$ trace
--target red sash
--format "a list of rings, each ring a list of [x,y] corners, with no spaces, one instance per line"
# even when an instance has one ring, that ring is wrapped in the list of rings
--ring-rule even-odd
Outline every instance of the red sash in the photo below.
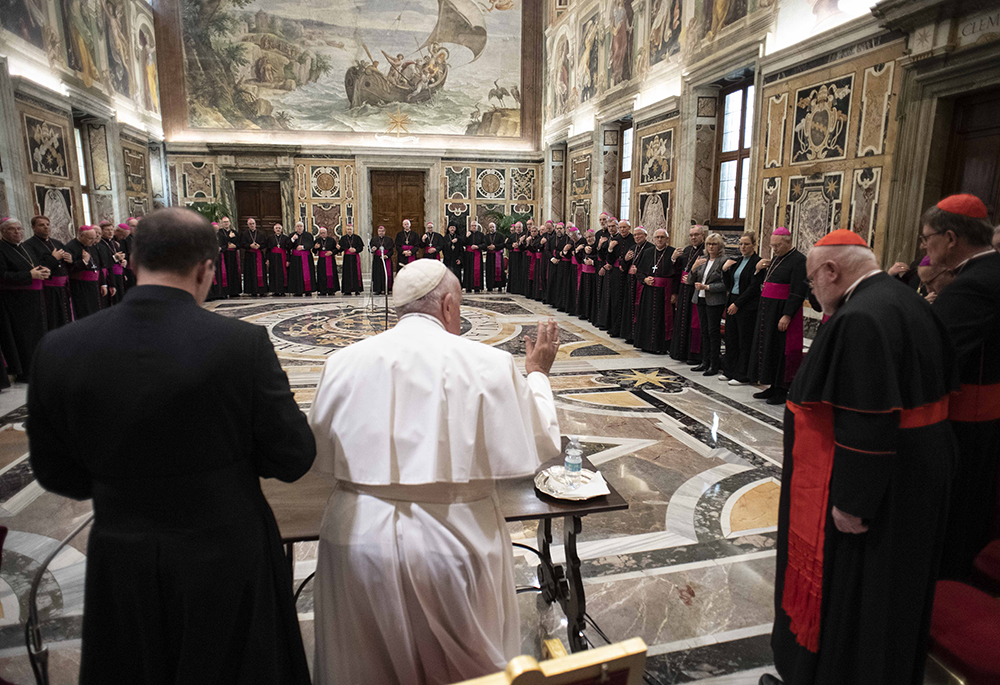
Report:
[[[251,254],[255,257],[257,277],[257,286],[263,288],[264,286],[264,279],[262,263],[262,256],[259,249],[255,250],[247,248],[247,254]]]
[[[222,287],[228,287],[228,279],[226,265],[226,261],[224,255],[220,254],[219,258],[220,270],[222,277]],[[213,279],[213,283],[216,283],[216,279]]]
[[[285,286],[287,287],[287,254],[285,249],[275,247],[271,249],[271,253],[279,255],[282,272]]]
[[[665,331],[665,340],[670,341],[672,337],[673,317],[673,310],[671,302],[672,288],[672,283],[671,279],[664,277],[654,277],[652,287],[664,288],[664,309]],[[639,310],[639,306],[643,290],[646,285],[642,280],[638,280],[637,285],[633,320],[633,324],[638,320]]]
[[[391,260],[391,257],[383,255],[379,255],[384,265],[385,269],[384,274],[386,278],[386,292],[391,291],[393,280],[393,272]]]
[[[492,256],[494,260],[494,277],[497,282],[502,281],[503,265],[503,257],[502,250],[493,252]]]
[[[689,325],[690,334],[689,351],[694,354],[700,353],[701,338],[700,331],[700,321],[697,308],[697,303],[692,303],[692,312]],[[682,280],[691,273],[687,271],[682,271]]]
[[[803,356],[803,318],[802,309],[799,308],[785,332],[785,382],[790,383],[801,364]],[[762,297],[777,300],[787,300],[790,293],[790,285],[770,282],[765,282],[762,289]]]
[[[592,265],[578,264],[578,268],[577,289],[579,290],[581,279],[582,281],[582,273],[596,273],[596,268]]]
[[[118,264],[114,264],[112,267],[112,274],[120,276],[124,274],[124,269],[122,265]]]
[[[533,281],[535,277],[536,262],[538,258],[535,253],[531,252],[526,253],[529,259],[528,281]],[[516,252],[520,252],[520,250],[515,250]]]
[[[400,254],[399,256],[400,260],[405,260],[405,265],[417,260],[416,253],[419,247],[410,245],[404,245],[400,247]],[[410,251],[411,255],[407,257],[403,255],[403,251]]]
[[[68,276],[59,276],[57,277],[51,277],[50,279],[43,281],[43,286],[50,287],[63,287],[67,285],[68,281]]]
[[[967,422],[986,422],[1000,419],[1000,383],[987,385],[967,384],[962,384],[960,390],[951,396],[949,417],[954,421]]]
[[[480,255],[481,251],[473,247],[467,247],[466,251],[470,253],[475,253],[475,257],[473,260],[473,284],[481,284],[482,280],[482,275],[481,271],[482,267],[482,259]]]
[[[302,267],[302,275],[305,292],[311,292],[312,286],[310,269],[311,263],[311,256],[309,252],[301,248],[293,250],[293,255],[300,258]]]
[[[33,278],[30,284],[8,284],[0,283],[0,290],[9,291],[41,291],[43,287],[43,281],[40,279],[35,279]]]
[[[334,256],[330,255],[328,256],[319,256],[319,264],[326,263],[326,286],[328,290],[334,289],[333,268],[332,261]]]
[[[98,282],[100,277],[99,271],[82,271],[70,274],[69,278],[72,280],[88,282]]]

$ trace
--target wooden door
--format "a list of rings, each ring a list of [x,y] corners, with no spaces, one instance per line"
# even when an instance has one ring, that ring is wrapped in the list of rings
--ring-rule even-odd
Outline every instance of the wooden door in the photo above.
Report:
[[[426,222],[424,215],[424,171],[394,171],[372,170],[370,174],[372,201],[372,236],[377,235],[378,226],[384,226],[388,237],[395,238],[396,234],[402,230],[402,221],[408,218],[411,222],[411,229],[419,235],[423,234],[423,227]]]
[[[247,228],[247,219],[251,217],[255,219],[259,229],[269,231],[273,228],[274,224],[282,222],[282,209],[280,185],[280,181],[235,181],[236,208],[238,221],[238,225],[241,230]]]
[[[1000,88],[957,99],[954,109],[951,138],[949,144],[943,188],[943,197],[955,193],[968,193],[978,196],[987,206],[990,222],[994,224],[1000,223],[1000,118],[997,114],[1000,109]]]

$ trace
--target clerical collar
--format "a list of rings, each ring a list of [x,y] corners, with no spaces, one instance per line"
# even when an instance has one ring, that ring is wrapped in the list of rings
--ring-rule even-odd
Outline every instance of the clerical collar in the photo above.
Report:
[[[973,255],[968,258],[952,269],[950,270],[956,275],[971,261],[978,258],[989,255],[995,252],[994,248],[990,248],[979,253]]]
[[[880,269],[875,269],[860,277],[846,290],[842,300],[843,304],[847,302],[861,282],[874,275],[882,273]]]

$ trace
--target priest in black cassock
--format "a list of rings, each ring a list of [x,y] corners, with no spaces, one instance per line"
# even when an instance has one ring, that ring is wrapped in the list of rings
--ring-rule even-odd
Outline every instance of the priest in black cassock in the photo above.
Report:
[[[538,294],[543,291],[538,282],[543,280],[543,261],[544,239],[538,227],[532,225],[529,230],[528,240],[524,243],[524,252],[526,263],[522,261],[522,267],[527,266],[526,273],[523,278],[525,295],[533,299],[538,299]]]
[[[107,286],[102,283],[100,268],[96,253],[95,246],[98,240],[96,227],[83,225],[77,230],[77,237],[67,243],[65,249],[72,257],[69,267],[69,283],[75,321],[97,312],[102,308],[102,291],[106,294]]]
[[[239,247],[239,237],[231,223],[229,217],[220,218],[218,233],[220,246],[223,252],[222,256],[225,261],[227,287],[229,297],[238,297],[242,291],[241,272],[241,259]]]
[[[635,262],[638,276],[634,330],[634,345],[644,351],[656,354],[666,354],[669,350],[672,333],[674,315],[672,302],[674,289],[679,283],[679,274],[675,275],[673,255],[676,249],[668,245],[668,236],[665,229],[657,229],[653,236],[654,250],[645,250]]]
[[[314,289],[315,279],[315,268],[311,251],[314,241],[313,234],[304,230],[304,224],[301,220],[295,224],[293,233],[288,237],[288,292],[297,296],[304,296],[311,293]]]
[[[591,320],[594,325],[597,325],[599,309],[604,290],[607,284],[606,271],[602,268],[605,263],[607,246],[612,234],[609,228],[612,217],[605,212],[599,217],[600,227],[595,233],[596,247],[598,254],[598,268],[595,280],[594,312]]]
[[[760,307],[758,312],[748,374],[751,382],[768,385],[766,389],[753,395],[757,399],[765,399],[770,404],[779,405],[784,403],[787,390],[801,363],[803,352],[803,330],[802,307],[809,290],[807,282],[806,257],[792,246],[792,237],[788,228],[778,227],[770,237],[773,259],[759,261],[756,268],[765,270]]]
[[[531,218],[524,224],[519,221],[515,223],[521,229],[524,240],[522,244],[522,248],[526,253],[521,263],[519,278],[521,284],[522,294],[530,298],[532,295],[531,287],[528,285],[531,259],[528,253],[533,251],[531,247],[532,238],[540,236],[540,230]],[[537,267],[537,257],[536,259],[536,269]]]
[[[171,208],[144,217],[136,233],[134,260],[139,283],[119,306],[52,332],[39,346],[29,388],[27,429],[32,470],[41,486],[66,498],[92,499],[95,516],[88,542],[79,683],[86,685],[118,683],[220,683],[309,685],[310,679],[292,594],[292,574],[273,515],[260,489],[260,477],[292,482],[308,472],[316,453],[315,442],[264,328],[200,308],[211,283],[219,244],[207,220],[189,210]],[[91,397],[115,397],[114,421],[94,421]]]
[[[372,237],[369,247],[372,257],[372,290],[374,294],[386,294],[388,285],[388,293],[392,292],[393,276],[393,267],[392,258],[395,246],[393,240],[385,236],[385,227],[380,225],[377,229],[377,235]],[[433,236],[433,226],[428,222],[429,230]]]
[[[346,224],[344,234],[338,243],[343,256],[343,266],[342,289],[344,296],[364,292],[360,257],[364,250],[364,244],[362,238],[354,234],[354,230],[352,224]]]
[[[647,232],[643,226],[637,226],[632,233],[635,243],[630,253],[626,253],[625,260],[629,266],[624,284],[624,290],[621,309],[622,314],[619,334],[627,344],[634,344],[634,334],[636,295],[640,279],[637,265],[638,261],[644,258],[647,251],[651,252],[655,249],[647,239]]]
[[[411,230],[411,223],[409,219],[404,219],[402,223],[402,229],[396,235],[395,242],[397,257],[397,270],[418,258],[418,253],[421,243],[421,236],[416,232]]]
[[[287,289],[288,236],[284,235],[283,226],[279,223],[274,223],[273,231],[264,244],[263,249],[266,259],[268,273],[267,275],[268,291],[275,296],[284,297]]]
[[[422,258],[442,260],[443,256],[444,240],[444,235],[435,232],[433,222],[427,221],[425,228],[425,232],[421,239],[421,246],[423,250]]]
[[[467,292],[480,292],[483,287],[483,251],[486,239],[478,223],[472,223],[472,229],[468,233],[465,239],[465,254],[463,262],[463,286]]]
[[[611,322],[611,302],[613,298],[612,288],[617,287],[614,293],[615,298],[620,294],[620,283],[616,285],[612,276],[612,272],[617,270],[617,261],[620,255],[618,249],[620,245],[619,225],[616,219],[612,218],[607,222],[608,229],[607,240],[599,248],[603,266],[598,270],[598,279],[604,283],[599,289],[597,314],[594,325],[602,330],[608,330]]]
[[[522,264],[529,260],[526,251],[526,242],[519,222],[515,222],[511,227],[511,232],[506,241],[509,257],[509,276],[507,286],[508,293],[515,294],[526,294],[524,291],[525,285],[521,283]]]
[[[21,245],[23,238],[23,228],[17,219],[7,218],[0,221],[0,318],[0,346],[7,368],[7,373],[15,376],[18,382],[26,382],[36,347],[47,330],[47,321],[43,283],[51,274],[48,268],[39,265],[30,252]]]
[[[997,508],[998,461],[1000,457],[1000,256],[990,245],[993,232],[984,203],[978,197],[963,194],[948,197],[926,211],[921,221],[921,241],[926,248],[931,266],[939,270],[948,269],[955,279],[940,291],[933,303],[933,309],[945,324],[953,344],[961,385],[960,391],[951,397],[950,416],[952,427],[958,441],[958,459],[942,566],[943,578],[964,580],[971,569],[973,559],[1000,530]]]
[[[613,337],[621,337],[622,326],[623,306],[628,280],[628,272],[631,266],[631,259],[634,254],[635,241],[629,220],[621,220],[619,224],[619,232],[617,250],[618,257],[615,266],[609,274],[610,307],[608,333]]]
[[[459,234],[456,225],[453,224],[448,227],[448,233],[444,236],[445,240],[445,244],[443,252],[445,263],[458,279],[462,281],[462,275],[464,256],[464,239]]]
[[[130,288],[135,285],[135,275],[131,265],[131,254],[134,241],[132,233],[138,221],[135,217],[130,217],[128,221],[118,224],[115,229],[114,237],[125,256],[125,261],[123,265],[124,288],[126,295]]]
[[[258,229],[255,218],[251,217],[247,219],[247,229],[242,232],[240,238],[240,246],[243,258],[243,293],[259,297],[267,294],[266,267],[264,263],[265,253],[264,245],[267,236],[264,232]]]
[[[703,225],[692,225],[689,230],[689,246],[680,251],[675,251],[676,267],[680,272],[680,281],[677,294],[675,317],[671,343],[670,356],[674,359],[693,365],[701,362],[701,335],[699,318],[692,297],[695,291],[694,284],[689,275],[696,261],[704,255],[704,241],[708,234],[708,227]]]
[[[102,286],[101,291],[101,308],[107,308],[114,304],[117,293],[111,267],[114,261],[113,254],[110,247],[103,240],[104,225],[111,222],[104,222],[95,228],[97,235],[97,242],[92,246],[91,251],[100,269],[101,281]]]
[[[317,255],[316,268],[316,276],[319,295],[335,295],[340,288],[338,272],[335,258],[339,251],[339,244],[337,239],[328,235],[327,227],[320,227],[312,249]]]
[[[547,220],[539,229],[537,242],[532,248],[535,266],[533,277],[533,290],[527,295],[538,302],[544,301],[547,288],[548,272],[550,252],[548,246],[553,234],[553,224],[552,220]]]
[[[547,261],[547,283],[543,301],[553,307],[557,306],[560,289],[560,267],[562,249],[565,243],[565,226],[563,222],[556,222],[553,233],[549,237],[543,256]]]
[[[53,330],[73,321],[72,306],[68,278],[69,272],[68,268],[73,260],[72,255],[64,249],[64,244],[50,237],[50,223],[48,217],[39,215],[32,218],[31,223],[33,236],[23,243],[23,247],[30,252],[36,263],[50,270],[50,277],[42,281],[47,319],[46,330]]]
[[[580,264],[578,273],[576,313],[577,317],[586,320],[590,320],[596,307],[596,275],[599,265],[599,257],[594,229],[587,229],[585,236],[585,249],[579,258]]]
[[[504,251],[506,240],[504,236],[498,233],[495,222],[489,222],[484,246],[485,264],[485,277],[487,291],[492,292],[495,288],[498,292],[503,289],[506,283],[506,275],[504,261]]]
[[[785,416],[784,456],[778,518],[774,624],[771,641],[778,673],[788,685],[922,685],[937,572],[944,538],[949,492],[954,463],[954,441],[947,421],[949,393],[954,389],[953,358],[947,332],[928,304],[911,289],[881,271],[863,238],[842,228],[819,240],[807,258],[814,291],[829,319],[821,327],[788,394]],[[761,678],[762,685],[782,682],[768,674]]]
[[[110,299],[112,304],[116,304],[124,298],[124,267],[125,255],[115,238],[115,226],[109,221],[104,221],[100,223],[101,235],[101,242],[103,247],[102,256],[110,254],[110,260],[107,267],[107,280],[110,287]]]

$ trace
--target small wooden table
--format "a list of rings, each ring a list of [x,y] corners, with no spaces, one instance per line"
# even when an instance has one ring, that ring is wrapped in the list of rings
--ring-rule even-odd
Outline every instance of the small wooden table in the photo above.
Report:
[[[572,652],[587,649],[584,635],[586,604],[576,540],[582,529],[582,518],[587,515],[628,509],[628,502],[609,484],[610,494],[582,502],[571,502],[552,498],[537,491],[532,477],[499,482],[498,487],[499,504],[507,522],[538,520],[538,549],[519,543],[514,545],[533,552],[539,556],[538,577],[542,596],[547,603],[558,601],[568,619],[568,639]],[[261,481],[263,492],[274,513],[290,563],[294,563],[293,550],[295,542],[318,541],[323,513],[334,486],[323,476],[310,472],[294,483],[284,483],[272,479]],[[565,566],[553,563],[551,558],[552,520],[561,517],[563,521]],[[539,470],[561,462],[561,458],[544,464]],[[586,458],[583,467],[598,470]]]

